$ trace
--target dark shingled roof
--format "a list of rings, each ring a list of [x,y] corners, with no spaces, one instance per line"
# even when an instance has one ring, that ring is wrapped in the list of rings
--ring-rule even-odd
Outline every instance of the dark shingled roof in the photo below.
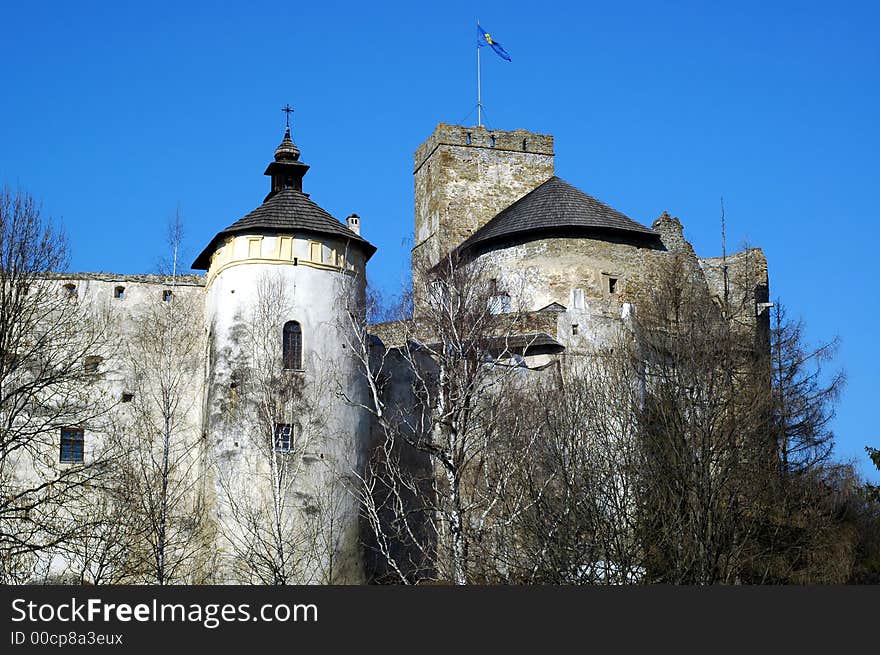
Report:
[[[503,337],[495,337],[490,340],[489,349],[494,355],[509,354],[519,354],[526,355],[543,354],[560,352],[565,349],[561,343],[551,336],[543,332],[520,334]]]
[[[515,354],[526,355],[557,353],[565,350],[564,345],[545,332],[534,332],[525,334],[515,334],[504,336],[487,337],[483,345],[493,356],[511,355]],[[435,351],[441,348],[441,343],[433,342],[424,345],[428,348]]]
[[[246,233],[258,234],[265,233],[294,234],[301,232],[334,236],[351,242],[362,249],[368,259],[377,251],[374,246],[348,228],[311,200],[303,193],[292,188],[285,188],[267,198],[262,205],[217,234],[192,264],[192,268],[206,270],[210,263],[210,259],[219,242],[230,236]]]
[[[507,237],[538,232],[550,232],[564,230],[625,234],[651,240],[660,239],[656,232],[576,188],[558,177],[554,176],[526,195],[500,212],[461,244],[460,251]]]

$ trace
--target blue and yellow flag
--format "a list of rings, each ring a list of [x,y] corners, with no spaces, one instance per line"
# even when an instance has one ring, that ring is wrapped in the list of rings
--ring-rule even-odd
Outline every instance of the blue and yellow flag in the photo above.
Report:
[[[488,44],[493,50],[493,51],[506,61],[512,61],[510,56],[502,46],[491,37],[489,33],[482,28],[479,24],[477,24],[478,36],[478,47],[482,47]]]

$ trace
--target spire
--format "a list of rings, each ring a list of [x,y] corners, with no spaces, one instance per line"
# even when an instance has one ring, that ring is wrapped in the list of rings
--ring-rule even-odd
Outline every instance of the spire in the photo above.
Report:
[[[283,190],[291,188],[302,193],[302,178],[310,167],[299,160],[301,152],[292,139],[290,130],[288,113],[288,123],[281,142],[274,151],[274,161],[269,164],[264,174],[271,177],[271,188],[266,200]]]
[[[301,153],[291,137],[289,125],[287,127],[283,139],[274,152],[274,158],[276,162],[291,161],[298,161]]]

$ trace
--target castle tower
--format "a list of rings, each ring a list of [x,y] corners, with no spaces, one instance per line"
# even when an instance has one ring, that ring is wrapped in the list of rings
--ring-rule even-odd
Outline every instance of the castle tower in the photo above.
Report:
[[[459,245],[499,212],[549,179],[554,175],[553,137],[521,130],[508,131],[490,130],[485,127],[467,127],[440,123],[431,136],[416,150],[414,172],[415,194],[415,241],[413,251],[414,283],[420,271],[437,263],[441,257]]]
[[[301,188],[307,168],[288,128],[264,174],[271,178],[270,190],[262,205],[217,234],[191,266],[206,271],[206,329],[208,336],[205,413],[206,448],[213,473],[213,506],[217,522],[217,547],[228,581],[273,582],[255,573],[250,559],[284,564],[287,583],[358,582],[362,577],[357,509],[343,482],[364,466],[370,421],[355,405],[365,399],[366,389],[351,350],[349,309],[363,307],[366,263],[376,249],[359,235],[359,218],[351,230],[315,203]]]

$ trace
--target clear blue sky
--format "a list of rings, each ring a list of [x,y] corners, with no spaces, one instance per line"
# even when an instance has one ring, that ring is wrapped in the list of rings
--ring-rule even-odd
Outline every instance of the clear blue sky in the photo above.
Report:
[[[189,257],[196,255],[215,233],[261,203],[269,182],[261,175],[283,133],[282,104],[295,106],[294,136],[311,168],[304,189],[333,215],[361,214],[364,235],[380,248],[369,266],[370,281],[390,294],[400,286],[412,233],[412,153],[439,121],[475,123],[475,18],[513,55],[510,64],[484,51],[484,99],[489,127],[527,129],[556,135],[557,172],[563,178],[645,224],[665,210],[683,219],[686,234],[701,255],[719,255],[719,195],[726,199],[729,244],[749,243],[763,247],[770,261],[771,293],[807,322],[809,338],[817,342],[839,335],[844,343],[837,362],[848,371],[849,383],[835,422],[839,458],[858,460],[863,474],[871,471],[862,447],[880,444],[876,413],[878,398],[878,194],[880,190],[880,2],[553,2],[378,3],[290,2],[205,3],[8,2],[0,13],[0,182],[22,187],[41,200],[46,212],[62,220],[71,238],[74,271],[149,272],[163,253],[164,224],[178,205],[187,224]]]

